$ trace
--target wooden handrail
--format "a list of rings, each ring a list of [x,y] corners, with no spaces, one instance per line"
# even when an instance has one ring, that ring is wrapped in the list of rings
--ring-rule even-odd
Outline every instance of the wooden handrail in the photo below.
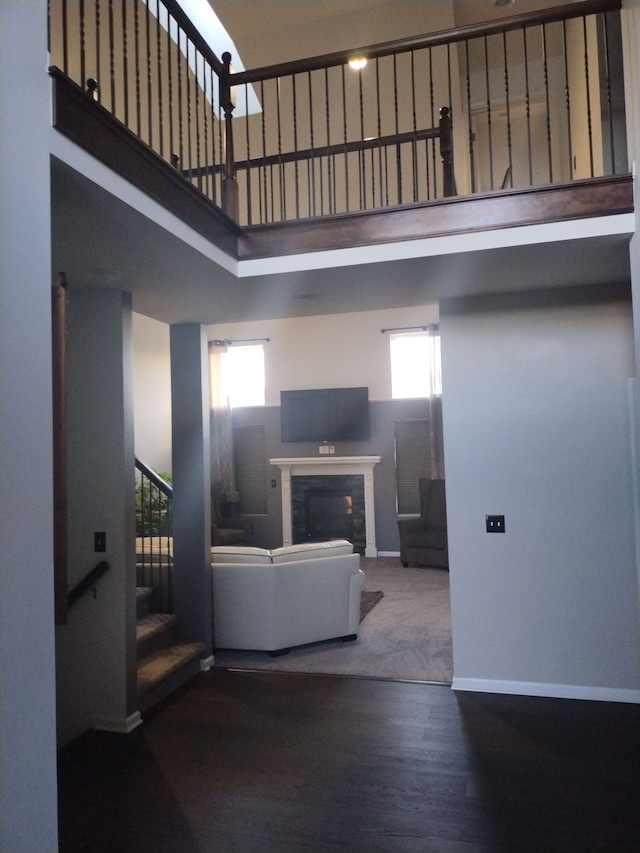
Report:
[[[67,600],[67,606],[70,607],[108,571],[111,566],[105,561],[101,561],[68,593]]]
[[[368,150],[377,150],[378,148],[438,138],[441,134],[440,128],[430,128],[358,141],[339,143],[301,150],[256,157],[249,160],[235,161],[236,170],[298,162],[334,155],[339,155]],[[183,171],[184,176],[191,177],[222,171],[223,166],[215,166]]]
[[[622,0],[583,0],[583,2],[568,4],[548,9],[525,13],[478,24],[472,24],[435,33],[410,37],[362,47],[356,50],[350,49],[299,60],[295,60],[231,74],[234,86],[347,64],[354,57],[365,56],[370,59],[437,46],[519,29],[527,26],[550,23],[575,17],[581,17],[603,12],[619,10],[622,6]]]
[[[202,36],[190,19],[183,10],[177,0],[163,0],[163,3],[169,13],[175,20],[191,41],[213,68],[216,73],[220,76],[224,76],[226,72],[221,60],[215,54],[208,43]]]

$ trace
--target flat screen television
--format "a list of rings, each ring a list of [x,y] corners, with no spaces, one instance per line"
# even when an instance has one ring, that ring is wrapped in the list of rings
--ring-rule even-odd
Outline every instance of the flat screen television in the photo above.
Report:
[[[368,387],[281,391],[281,442],[304,442],[361,441],[370,439],[370,428]]]

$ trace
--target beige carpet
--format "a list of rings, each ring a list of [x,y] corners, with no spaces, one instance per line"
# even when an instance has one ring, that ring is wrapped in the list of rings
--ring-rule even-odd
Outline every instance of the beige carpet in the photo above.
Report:
[[[295,672],[451,683],[453,669],[452,664],[451,626],[448,572],[435,569],[403,568],[398,558],[363,559],[361,566],[366,575],[365,590],[383,590],[384,596],[361,623],[358,638],[355,642],[324,642],[296,648],[285,656],[274,658],[263,652],[221,650],[215,652],[215,666],[238,669],[255,669],[282,672]]]

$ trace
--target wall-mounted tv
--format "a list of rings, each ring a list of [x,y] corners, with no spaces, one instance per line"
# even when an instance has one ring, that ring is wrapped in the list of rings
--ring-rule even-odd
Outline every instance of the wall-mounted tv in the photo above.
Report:
[[[281,442],[304,442],[361,441],[370,439],[369,399],[367,387],[281,391]]]

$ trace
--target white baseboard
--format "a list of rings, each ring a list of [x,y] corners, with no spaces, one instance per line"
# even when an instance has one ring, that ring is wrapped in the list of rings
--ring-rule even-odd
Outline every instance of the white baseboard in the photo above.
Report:
[[[378,556],[381,557],[398,557],[400,556],[400,552],[398,551],[378,551]]]
[[[93,725],[93,729],[123,734],[128,734],[141,725],[143,721],[139,711],[137,711],[123,719],[99,720]]]
[[[626,690],[616,687],[586,687],[576,684],[542,684],[536,681],[495,681],[484,678],[458,678],[454,676],[451,686],[451,690],[459,690],[474,693],[502,693],[514,696],[540,696],[552,699],[585,699],[595,702],[624,702],[635,705],[640,704],[640,690]]]
[[[209,656],[200,660],[200,671],[203,672],[209,671],[214,665],[215,661],[214,655],[209,655]]]
[[[459,678],[453,677],[452,684],[452,690],[472,692],[495,693],[500,694],[573,699],[640,704],[640,690],[600,687],[589,687],[576,685],[551,684],[532,682],[521,682],[466,678]]]

